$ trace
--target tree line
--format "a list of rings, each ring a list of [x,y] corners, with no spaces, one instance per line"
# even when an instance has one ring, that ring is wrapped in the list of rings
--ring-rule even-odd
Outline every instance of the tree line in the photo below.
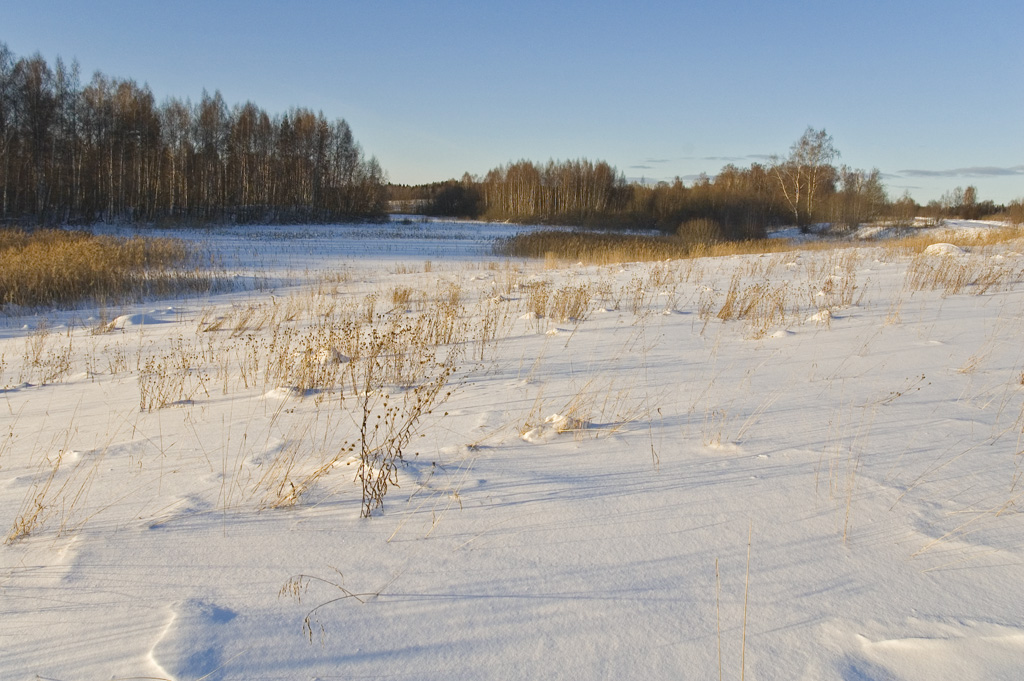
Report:
[[[818,221],[851,226],[880,217],[890,208],[878,169],[866,171],[833,164],[838,154],[825,130],[808,129],[785,158],[772,158],[768,164],[755,163],[745,169],[727,164],[715,177],[701,176],[688,186],[677,177],[674,182],[628,182],[622,173],[605,162],[584,159],[538,163],[524,160],[496,167],[480,178],[464,175],[461,180],[422,186],[418,195],[414,188],[398,188],[393,194],[407,200],[420,198],[422,211],[430,214],[550,224],[578,224],[596,226],[654,228],[673,233],[686,224],[698,225],[713,238],[730,239],[760,238],[771,225],[792,224],[805,228]]]
[[[110,221],[149,222],[321,222],[384,216],[387,204],[387,178],[375,158],[366,158],[345,120],[328,121],[323,114],[298,107],[273,116],[252,102],[229,107],[218,91],[211,95],[204,91],[198,103],[172,97],[157,105],[148,86],[96,72],[83,86],[77,63],[65,64],[59,57],[52,69],[40,55],[19,59],[0,42],[0,224],[68,224]]]
[[[922,208],[907,195],[889,201],[878,170],[864,171],[835,163],[839,155],[826,131],[808,128],[787,154],[742,168],[727,164],[715,177],[702,176],[691,182],[631,182],[606,162],[581,159],[540,163],[524,160],[501,165],[480,176],[410,187],[389,185],[377,159],[365,157],[348,124],[301,107],[273,116],[252,102],[229,107],[219,92],[204,92],[197,103],[172,97],[157,105],[148,86],[96,72],[83,86],[77,63],[65,64],[59,57],[52,69],[40,55],[20,59],[0,42],[0,224],[84,224],[103,221],[159,223],[262,222],[323,222],[384,217],[390,200],[428,214],[521,222],[658,229],[675,233],[683,224],[699,224],[702,234],[725,239],[757,238],[773,225],[794,224],[806,229],[815,222],[849,226],[881,218],[909,224],[915,216],[976,218],[1004,211],[1017,222],[1024,220],[1024,209],[1018,201],[1006,208],[979,199],[975,187],[959,188]]]
[[[841,229],[880,219],[909,226],[917,216],[974,218],[999,212],[1003,207],[977,199],[976,188],[958,189],[922,208],[907,195],[890,201],[878,169],[863,170],[836,163],[840,155],[827,131],[809,127],[784,156],[773,156],[764,163],[754,163],[747,167],[727,165],[714,177],[702,175],[688,185],[680,179],[654,184],[627,181],[623,174],[603,161],[593,162],[585,159],[539,163],[524,160],[496,167],[480,178],[465,174],[461,179],[415,187],[392,187],[392,196],[426,214],[534,223],[658,229],[704,240],[761,238],[771,226],[794,225],[806,230],[816,223],[828,223]],[[699,234],[686,234],[689,229],[698,230]]]

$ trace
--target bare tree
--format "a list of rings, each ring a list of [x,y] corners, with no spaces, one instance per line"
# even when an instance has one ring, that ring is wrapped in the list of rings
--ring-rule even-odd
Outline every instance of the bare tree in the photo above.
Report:
[[[876,168],[869,172],[842,166],[838,171],[838,179],[841,189],[833,195],[832,222],[853,229],[861,223],[876,219],[886,207],[887,199],[881,179],[880,171]]]
[[[903,227],[908,227],[912,226],[917,214],[918,206],[911,196],[909,191],[905,191],[901,198],[892,203],[891,208],[891,215],[896,226]]]
[[[15,108],[18,102],[15,90],[14,70],[15,62],[14,55],[4,43],[0,43],[0,219],[7,218],[9,202],[8,193],[11,184],[10,179],[12,169],[13,147],[16,133]]]
[[[793,214],[797,227],[805,228],[813,221],[818,200],[825,190],[833,188],[836,172],[831,163],[840,155],[834,146],[832,138],[824,129],[816,130],[809,126],[802,136],[791,147],[789,156],[784,159],[777,157],[772,158],[772,171],[778,183],[783,196]]]

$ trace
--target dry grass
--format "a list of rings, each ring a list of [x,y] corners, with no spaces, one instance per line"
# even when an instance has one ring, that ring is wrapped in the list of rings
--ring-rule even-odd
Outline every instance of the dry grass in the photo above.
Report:
[[[807,264],[807,270],[811,308],[830,309],[850,307],[854,302],[854,297],[857,290],[856,279],[856,271],[862,256],[858,251],[852,250],[836,251],[829,257],[820,261],[812,261]]]
[[[19,230],[0,230],[0,306],[70,306],[86,300],[93,300],[102,304],[151,295],[161,295],[190,290],[205,290],[211,286],[211,278],[196,267],[194,255],[182,241],[173,239],[135,237],[126,239],[93,235],[79,231],[41,230],[29,233]]]
[[[952,230],[927,231],[913,230],[901,238],[888,239],[881,245],[885,253],[891,256],[911,256],[921,254],[927,247],[937,243],[948,243],[975,251],[1005,244],[1017,240],[1024,239],[1024,230],[1019,226],[1006,226],[975,230]]]
[[[593,264],[607,264],[621,262],[634,262],[775,252],[793,250],[794,246],[786,240],[760,240],[736,242],[702,243],[687,242],[673,236],[656,236],[616,233],[549,230],[522,233],[496,241],[495,254],[511,257],[541,258],[548,262],[563,260]]]
[[[391,292],[391,302],[394,307],[403,310],[410,309],[415,298],[415,290],[410,287],[394,287]]]
[[[1004,290],[1024,279],[1024,267],[972,254],[959,256],[941,255],[931,255],[923,253],[913,258],[908,268],[906,277],[907,289],[911,291],[942,290],[945,295],[954,295],[964,292],[970,292],[979,295],[992,291]]]
[[[58,382],[70,373],[72,367],[73,347],[73,337],[69,334],[63,336],[51,333],[45,322],[41,322],[37,328],[25,338],[25,347],[22,358],[22,369],[18,382],[48,384]]]
[[[570,284],[557,289],[551,297],[548,316],[560,322],[573,321],[581,321],[585,319],[589,311],[590,302],[593,296],[592,286],[586,283],[577,285]]]
[[[83,509],[89,492],[99,473],[106,448],[85,457],[72,450],[71,442],[76,430],[72,422],[62,431],[54,434],[46,454],[41,458],[34,482],[29,488],[13,523],[4,540],[4,544],[11,544],[39,532],[52,520],[58,521],[55,531],[57,537],[76,531],[92,516]]]
[[[740,241],[692,240],[671,236],[559,230],[546,230],[519,234],[497,241],[494,251],[497,255],[543,259],[547,263],[567,261],[601,265],[614,263],[670,260],[803,251],[841,250],[863,246],[861,242],[852,241],[822,240],[797,244],[785,239],[765,239]],[[934,243],[945,242],[973,249],[983,249],[1024,239],[1024,231],[1019,225],[970,231],[927,231],[913,230],[901,237],[887,240],[882,244],[883,252],[891,258],[918,254]]]
[[[335,469],[350,465],[363,492],[362,514],[367,516],[380,507],[389,487],[396,484],[401,464],[424,420],[451,394],[445,388],[456,369],[458,361],[471,345],[480,351],[509,333],[510,314],[501,303],[485,299],[480,303],[489,321],[477,339],[468,322],[460,285],[443,282],[431,291],[415,294],[414,306],[422,311],[410,312],[401,305],[405,294],[379,291],[345,301],[315,290],[266,305],[236,305],[218,317],[213,310],[202,310],[194,339],[172,343],[169,351],[140,360],[140,403],[144,411],[185,403],[204,394],[210,381],[222,382],[225,395],[234,388],[269,390],[263,397],[282,401],[276,419],[297,410],[312,414],[312,419],[288,430],[287,444],[256,479],[244,479],[243,465],[225,466],[238,479],[229,486],[259,500],[259,509],[288,507],[299,503]],[[384,302],[400,303],[382,312]],[[483,312],[478,309],[469,316],[476,320]],[[298,406],[308,400],[312,407]]]
[[[723,321],[742,320],[746,323],[749,337],[760,338],[767,334],[772,328],[784,323],[787,317],[786,307],[789,287],[785,282],[777,286],[766,283],[743,285],[739,275],[734,275],[724,301],[716,316]]]
[[[207,376],[202,367],[203,361],[197,349],[178,339],[166,354],[159,356],[150,356],[140,365],[138,383],[140,394],[140,411],[153,411],[172,405],[190,403],[200,391],[208,398],[209,394],[206,386]]]

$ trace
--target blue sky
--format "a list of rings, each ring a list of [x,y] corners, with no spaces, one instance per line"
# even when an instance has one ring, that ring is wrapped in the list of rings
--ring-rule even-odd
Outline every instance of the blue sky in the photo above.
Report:
[[[586,157],[606,160],[632,178],[666,179],[716,173],[726,162],[744,166],[771,154],[784,154],[808,125],[828,130],[847,165],[881,169],[892,196],[907,190],[921,203],[957,186],[976,185],[980,198],[1001,202],[1024,196],[1024,39],[1024,4],[1017,0],[967,2],[936,0],[645,2],[405,2],[381,0],[318,2],[201,2],[0,0],[0,40],[20,57],[39,52],[49,61],[78,59],[86,81],[94,71],[148,83],[159,102],[170,96],[198,99],[203,90],[220,90],[229,105],[251,100],[274,114],[301,105],[347,121],[366,152],[377,156],[393,182],[418,183],[477,173],[512,160]]]

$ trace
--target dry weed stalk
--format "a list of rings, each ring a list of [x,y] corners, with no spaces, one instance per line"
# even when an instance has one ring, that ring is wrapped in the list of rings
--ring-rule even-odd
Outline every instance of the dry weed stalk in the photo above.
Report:
[[[37,328],[25,338],[25,348],[22,359],[22,374],[19,382],[35,382],[41,384],[47,384],[57,382],[69,374],[72,368],[73,346],[73,337],[69,329],[67,336],[67,346],[55,340],[60,337],[51,334],[46,322],[40,322]]]
[[[302,631],[312,645],[313,642],[313,629],[315,624],[319,632],[321,645],[325,644],[326,630],[319,616],[320,611],[330,605],[348,599],[352,599],[360,603],[379,597],[384,590],[396,579],[397,575],[374,592],[356,593],[343,586],[344,576],[338,569],[332,568],[338,574],[339,580],[335,581],[315,576],[303,574],[295,575],[286,582],[279,591],[278,597],[291,597],[301,604],[303,598],[308,592],[310,584],[314,582],[320,583],[331,587],[342,595],[328,599],[310,610],[303,619]]]
[[[359,465],[357,475],[362,491],[362,517],[369,517],[375,509],[381,507],[389,486],[398,485],[397,472],[408,446],[420,427],[421,421],[432,413],[434,408],[447,400],[452,393],[443,391],[456,368],[452,357],[438,362],[427,348],[419,348],[420,363],[414,380],[405,382],[406,387],[394,396],[383,388],[404,368],[396,368],[396,360],[401,356],[399,343],[411,340],[395,334],[379,333],[375,330],[364,342],[359,360],[350,364],[353,384],[358,386],[357,411]]]
[[[848,428],[844,422],[841,411],[836,410],[829,422],[829,441],[825,447],[829,450],[828,471],[828,486],[830,498],[839,501],[842,505],[842,541],[846,543],[852,530],[853,502],[858,479],[857,475],[862,465],[862,456],[872,429],[878,408],[900,398],[908,391],[919,389],[912,387],[925,377],[921,376],[902,391],[890,392],[888,396],[860,407],[862,414],[856,421],[855,431],[851,435],[846,432]],[[815,485],[817,489],[822,459],[826,455],[823,450],[815,475]]]
[[[505,267],[499,270],[494,279],[494,290],[493,295],[498,296],[511,296],[520,289],[521,277],[521,273],[506,263]]]
[[[629,310],[634,316],[641,317],[645,316],[650,312],[649,306],[653,299],[654,291],[641,276],[634,275],[629,282],[624,288],[621,297],[627,300]]]
[[[741,681],[745,678],[745,647],[748,611],[749,583],[753,524],[751,519],[749,526],[744,588],[743,609],[741,635],[740,668],[739,677]],[[721,584],[718,559],[716,556],[715,565],[716,626],[717,638],[718,672],[720,681],[723,677],[720,598]]]
[[[482,300],[474,316],[480,320],[477,326],[478,335],[477,340],[478,351],[474,358],[482,362],[485,358],[486,349],[496,345],[507,338],[512,329],[514,321],[513,309],[500,298],[491,298]]]
[[[724,300],[716,316],[723,321],[740,320],[745,321],[748,337],[759,338],[764,336],[773,328],[785,322],[787,317],[787,303],[789,288],[787,282],[774,287],[766,283],[746,286],[742,284],[740,274],[735,274],[732,279]]]
[[[344,442],[337,446],[333,444],[333,436],[337,428],[330,409],[319,408],[315,411],[313,417],[302,422],[290,431],[286,439],[288,445],[265,466],[262,474],[252,486],[252,495],[262,493],[259,509],[274,509],[294,506],[323,478],[342,463],[350,463],[355,444]],[[336,452],[326,459],[320,458],[323,452]],[[274,416],[274,421],[282,414],[280,409]],[[313,459],[312,467],[308,459]]]
[[[361,308],[320,307],[321,314],[305,333],[289,328],[274,328],[267,347],[266,376],[277,385],[289,385],[301,396],[313,393],[318,406],[335,394],[334,404],[346,411],[356,431],[337,446],[322,438],[313,438],[312,452],[332,452],[309,469],[301,460],[308,434],[304,430],[293,446],[258,480],[256,487],[265,491],[261,507],[291,506],[344,459],[356,457],[356,478],[362,488],[362,515],[367,517],[382,504],[388,488],[398,484],[398,466],[427,416],[451,394],[444,390],[456,368],[457,359],[466,348],[461,342],[469,332],[461,304],[461,288],[454,284],[437,288],[437,297],[427,302],[423,313],[409,315],[398,309],[374,316],[373,322],[367,321],[377,296],[365,296]]]
[[[5,544],[13,543],[29,535],[41,527],[54,509],[50,492],[61,466],[64,454],[63,448],[57,454],[45,478],[42,483],[33,485],[5,540]]]
[[[185,340],[180,338],[173,342],[169,352],[161,356],[150,355],[144,361],[140,362],[138,384],[140,393],[140,411],[152,411],[176,404],[189,403],[200,391],[209,398],[207,386],[208,377],[202,366],[199,352],[193,347],[186,345]]]
[[[556,290],[551,297],[548,315],[560,322],[585,320],[589,312],[589,307],[592,296],[592,289],[588,283],[576,285],[567,285]]]
[[[1007,266],[1000,262],[974,255],[943,255],[937,256],[924,253],[914,257],[909,266],[906,275],[907,288],[912,291],[942,290],[944,295],[955,295],[970,289],[975,295],[982,295],[993,290],[998,291],[1020,282],[1024,276],[1024,267]]]
[[[72,436],[78,431],[73,425],[74,415],[63,433],[63,442],[52,459],[46,456],[40,465],[41,481],[33,483],[3,543],[11,544],[41,530],[50,519],[56,516],[61,520],[55,536],[60,537],[79,528],[90,516],[73,525],[73,520],[81,507],[100,469],[107,447],[90,457],[80,457],[69,467],[64,463],[67,456],[74,455],[70,447]],[[52,448],[62,436],[57,433],[50,444]],[[58,477],[64,477],[63,481],[58,481]]]
[[[832,310],[851,306],[854,301],[854,295],[857,289],[856,280],[856,269],[860,261],[860,255],[855,251],[835,251],[830,258],[825,259],[820,270],[814,260],[808,263],[807,268],[809,293],[812,307],[821,310]]]
[[[415,290],[410,287],[394,287],[391,292],[391,302],[394,307],[401,310],[407,310],[411,308],[415,295]]]

